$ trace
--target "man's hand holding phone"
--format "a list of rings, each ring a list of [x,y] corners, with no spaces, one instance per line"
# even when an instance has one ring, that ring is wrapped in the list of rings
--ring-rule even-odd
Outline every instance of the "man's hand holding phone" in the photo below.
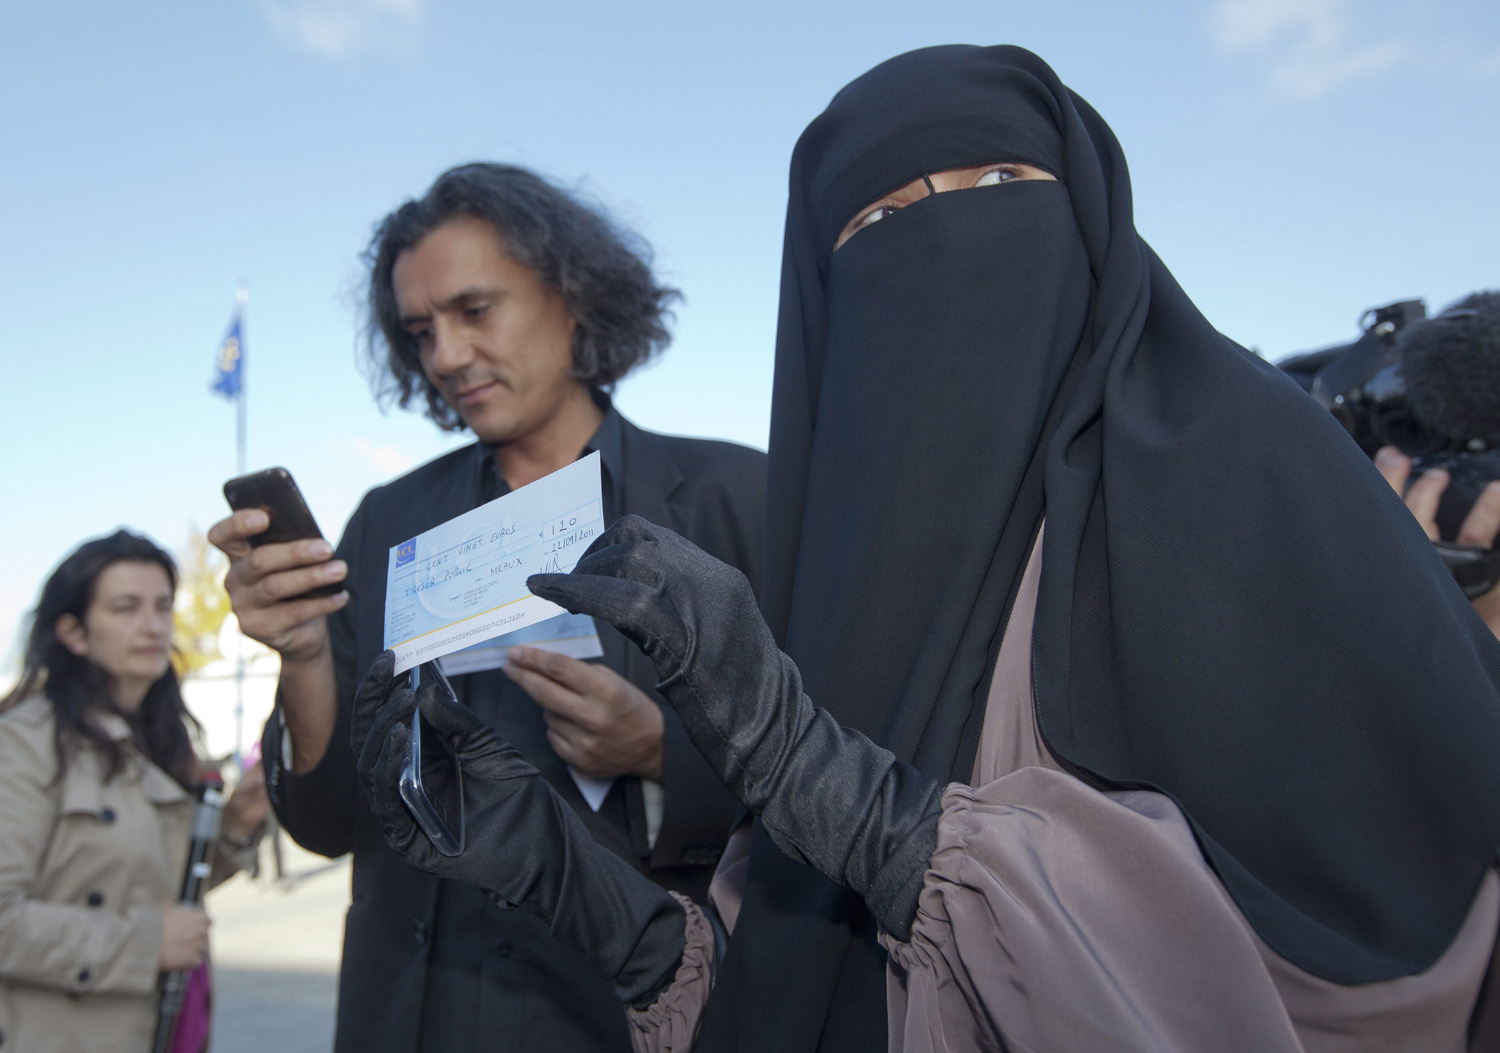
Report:
[[[312,661],[327,647],[326,616],[343,607],[349,598],[346,590],[323,596],[307,595],[313,588],[342,583],[348,573],[345,562],[333,559],[333,548],[323,537],[257,545],[251,541],[269,527],[270,517],[258,507],[239,511],[213,525],[207,538],[231,560],[224,584],[243,633],[280,653],[285,664]]]
[[[210,528],[208,539],[231,561],[224,583],[243,634],[280,653],[282,663],[279,692],[293,755],[285,761],[294,772],[308,771],[326,752],[336,717],[337,699],[326,617],[349,602],[349,593],[340,587],[349,573],[345,562],[333,559],[333,548],[322,536],[285,469],[272,469],[225,483],[226,496],[236,511]]]

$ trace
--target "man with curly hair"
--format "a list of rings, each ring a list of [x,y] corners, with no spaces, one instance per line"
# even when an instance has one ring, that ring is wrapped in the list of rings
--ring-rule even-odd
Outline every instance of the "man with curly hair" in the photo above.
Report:
[[[635,427],[613,408],[608,393],[620,378],[668,344],[668,309],[679,293],[654,281],[645,245],[572,196],[526,169],[474,163],[446,171],[426,194],[385,217],[369,246],[369,350],[379,392],[405,407],[416,401],[442,429],[471,431],[476,440],[368,493],[351,518],[336,552],[319,540],[250,548],[248,538],[266,526],[262,512],[242,511],[216,525],[210,536],[232,559],[226,583],[243,631],[281,653],[278,704],[262,739],[268,782],[280,821],[301,845],[330,857],[353,852],[353,904],[347,917],[335,1049],[341,1051],[471,1050],[484,1049],[628,1050],[626,1020],[610,986],[530,911],[501,909],[473,887],[410,870],[386,845],[357,784],[349,730],[350,704],[360,676],[383,648],[384,587],[389,547],[596,451],[601,457],[606,520],[631,512],[672,528],[759,581],[764,494],[764,455],[734,444],[659,435]],[[655,669],[616,630],[600,622],[603,661],[587,662],[528,648],[512,648],[503,666],[453,677],[460,699],[525,753],[602,844],[665,887],[702,900],[733,816],[733,800],[688,742],[677,717],[655,694]],[[586,802],[568,769],[610,787],[596,810]],[[335,596],[304,598],[310,586],[342,581],[346,589]]]

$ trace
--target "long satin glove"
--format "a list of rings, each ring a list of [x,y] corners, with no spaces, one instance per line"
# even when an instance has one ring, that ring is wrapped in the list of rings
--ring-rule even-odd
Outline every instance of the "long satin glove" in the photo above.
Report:
[[[844,728],[805,696],[796,664],[777,647],[744,576],[674,533],[636,516],[625,516],[595,541],[570,574],[535,575],[527,582],[534,593],[574,611],[599,617],[619,627],[655,664],[660,681],[656,687],[676,709],[691,740],[737,798],[760,818],[782,850],[859,893],[883,928],[899,939],[908,939],[923,878],[935,843],[942,787],[854,730]]]
[[[508,904],[532,907],[549,923],[554,937],[582,952],[615,987],[620,1001],[643,1009],[671,982],[684,948],[685,912],[672,896],[597,843],[572,810],[524,757],[467,709],[444,698],[429,678],[413,693],[405,675],[393,677],[394,655],[386,650],[373,664],[356,693],[352,727],[353,745],[373,813],[391,847],[416,869],[478,886]],[[413,820],[399,794],[398,779],[408,751],[412,714],[419,708],[429,727],[451,746],[462,768],[467,844],[457,857],[441,856]]]

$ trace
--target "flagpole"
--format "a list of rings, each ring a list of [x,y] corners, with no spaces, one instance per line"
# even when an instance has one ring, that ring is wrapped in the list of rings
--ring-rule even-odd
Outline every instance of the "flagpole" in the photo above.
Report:
[[[237,364],[239,382],[236,397],[236,476],[243,476],[247,470],[247,395],[246,386],[247,364],[245,357],[245,316],[248,303],[248,283],[242,278],[236,288],[236,311],[239,322],[239,359]],[[234,710],[234,761],[237,768],[243,769],[243,730],[245,667],[243,634],[236,632],[236,692]]]
[[[246,469],[247,423],[246,381],[247,364],[244,360],[245,338],[245,314],[248,303],[248,285],[243,279],[237,284],[236,297],[236,308],[240,321],[240,338],[239,389],[236,396],[236,408],[237,426],[236,445],[237,475],[245,475]]]

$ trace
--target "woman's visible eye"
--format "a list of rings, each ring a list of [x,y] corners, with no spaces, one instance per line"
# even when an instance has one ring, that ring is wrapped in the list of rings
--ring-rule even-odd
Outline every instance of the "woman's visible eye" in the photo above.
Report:
[[[974,186],[978,187],[996,185],[1021,178],[1021,173],[1011,167],[998,167],[985,172],[975,181]]]
[[[471,321],[476,321],[484,317],[489,308],[489,304],[486,303],[482,304],[472,304],[464,307],[463,314],[465,319]]]
[[[849,225],[850,232],[867,227],[897,212],[902,206],[889,202],[875,206],[859,216]]]

